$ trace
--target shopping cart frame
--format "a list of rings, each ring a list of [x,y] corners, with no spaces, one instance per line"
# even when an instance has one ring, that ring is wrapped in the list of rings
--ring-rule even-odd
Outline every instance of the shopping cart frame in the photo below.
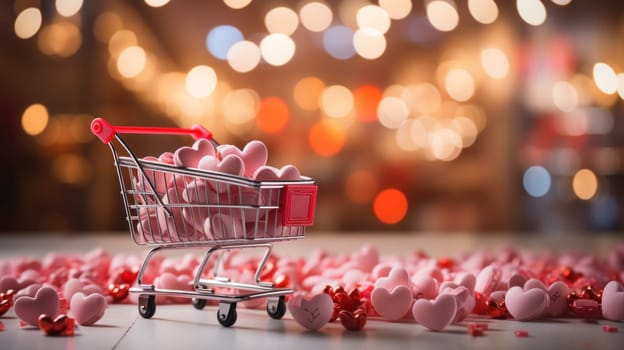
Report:
[[[267,313],[271,318],[280,319],[286,312],[285,296],[295,292],[290,288],[277,288],[274,283],[261,280],[263,271],[272,251],[273,242],[279,241],[304,238],[305,227],[313,223],[317,189],[313,179],[305,177],[294,181],[257,181],[238,176],[196,169],[179,167],[138,158],[120,134],[177,135],[191,135],[195,140],[205,139],[218,146],[211,133],[200,125],[194,125],[190,129],[180,128],[114,126],[102,118],[95,118],[91,124],[91,131],[104,143],[108,145],[112,153],[121,191],[126,217],[134,244],[152,246],[145,257],[137,275],[137,285],[129,289],[131,293],[139,293],[138,302],[138,311],[143,318],[151,318],[156,312],[156,296],[184,297],[191,298],[193,306],[197,309],[203,309],[209,299],[218,301],[217,321],[223,326],[228,327],[234,324],[237,318],[236,307],[237,303],[267,297]],[[216,239],[183,239],[160,235],[158,240],[153,233],[148,240],[144,233],[139,234],[139,228],[135,226],[139,219],[139,208],[156,208],[162,210],[162,215],[173,216],[172,210],[177,207],[165,203],[158,193],[155,172],[221,183],[225,186],[240,186],[254,190],[278,191],[280,199],[275,198],[270,205],[241,204],[228,206],[243,210],[279,210],[291,200],[301,200],[301,193],[304,201],[309,201],[306,215],[292,219],[284,219],[285,214],[281,214],[283,221],[280,227],[286,235],[256,237],[258,221],[253,229],[254,238],[243,237]],[[183,290],[159,288],[152,284],[144,283],[144,277],[150,262],[155,255],[166,250],[181,248],[208,248],[193,276],[192,290]],[[264,252],[258,263],[254,278],[254,283],[240,283],[218,275],[222,256],[217,256],[217,261],[214,265],[213,278],[202,278],[212,256],[217,253],[244,248],[263,248]],[[143,179],[143,188],[139,191],[130,178],[134,174]],[[120,156],[115,144],[120,146],[128,156]],[[222,289],[238,291],[238,293],[224,293]],[[152,194],[149,206],[146,196]],[[137,204],[137,197],[142,204]]]

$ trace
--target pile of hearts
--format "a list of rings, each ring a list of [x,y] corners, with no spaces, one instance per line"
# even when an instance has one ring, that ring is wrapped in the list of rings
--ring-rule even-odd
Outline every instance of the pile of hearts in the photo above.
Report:
[[[375,247],[365,244],[358,250],[341,256],[317,249],[305,258],[270,257],[261,274],[261,280],[273,282],[277,287],[289,287],[298,291],[287,299],[287,307],[294,320],[307,329],[318,330],[328,323],[338,319],[347,330],[361,330],[370,319],[419,324],[433,331],[439,331],[451,324],[462,324],[469,315],[482,315],[494,318],[528,321],[546,318],[573,318],[624,321],[624,245],[617,246],[603,256],[571,254],[537,254],[507,247],[494,252],[481,252],[457,258],[431,257],[421,251],[405,256],[381,256]],[[137,303],[137,294],[128,295],[128,288],[135,282],[138,269],[143,260],[139,256],[119,254],[114,256],[102,249],[95,249],[85,254],[61,254],[50,253],[41,260],[23,257],[0,260],[0,317],[13,305],[16,316],[26,325],[41,327],[40,317],[46,314],[48,323],[65,314],[72,316],[78,324],[86,326],[97,323],[110,303]],[[199,257],[189,253],[181,257],[153,256],[144,275],[144,283],[167,289],[193,290],[192,282],[199,265]],[[253,283],[259,259],[233,250],[210,258],[202,275],[213,272],[215,264],[219,263],[221,276],[234,280]],[[190,299],[159,296],[156,303],[190,303]],[[256,299],[238,304],[248,308],[263,308],[266,300]],[[472,335],[482,334],[484,327],[472,325]]]
[[[302,179],[299,171],[293,164],[277,168],[267,165],[268,151],[264,143],[256,140],[249,142],[242,150],[233,145],[216,145],[205,139],[199,139],[190,147],[182,147],[173,152],[166,152],[157,157],[149,156],[142,159],[145,164],[155,163],[172,167],[170,171],[160,166],[157,170],[147,169],[144,174],[133,173],[132,187],[137,195],[135,199],[140,206],[136,228],[139,240],[150,242],[164,239],[169,241],[198,240],[213,240],[270,238],[275,234],[279,220],[275,217],[276,213],[257,209],[261,206],[276,206],[279,196],[275,189],[263,189],[234,182],[227,182],[228,176],[256,181],[290,181]],[[176,168],[185,168],[220,174],[223,180],[213,180],[202,177],[178,174]],[[154,205],[160,202],[167,207]],[[244,209],[235,209],[241,207],[248,206]]]

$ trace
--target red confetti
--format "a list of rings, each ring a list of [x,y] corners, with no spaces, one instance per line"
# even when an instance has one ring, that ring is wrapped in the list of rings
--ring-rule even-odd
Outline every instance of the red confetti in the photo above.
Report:
[[[128,296],[129,292],[129,285],[127,284],[121,284],[119,285],[111,283],[108,287],[108,294],[113,298],[113,302],[120,302],[126,298]]]
[[[488,325],[484,323],[469,323],[467,328],[470,335],[474,337],[478,336],[482,336],[484,335],[484,331],[488,329]]]
[[[55,319],[45,314],[39,315],[38,323],[40,330],[45,334],[51,336],[74,336],[75,320],[71,318],[64,314],[58,315]]]
[[[0,316],[4,315],[9,309],[11,305],[9,301],[5,299],[0,301]]]
[[[4,331],[5,327],[3,323],[0,321],[0,331]]]
[[[514,333],[516,337],[527,337],[529,336],[529,332],[525,330],[516,330]]]
[[[603,331],[609,333],[616,333],[618,332],[618,328],[613,326],[608,325],[604,325],[603,327]]]

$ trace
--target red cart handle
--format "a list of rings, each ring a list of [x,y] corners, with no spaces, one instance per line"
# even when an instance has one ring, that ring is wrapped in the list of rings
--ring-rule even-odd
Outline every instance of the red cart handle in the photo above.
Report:
[[[117,133],[134,134],[156,134],[179,135],[189,135],[196,139],[203,139],[212,140],[213,136],[212,133],[200,125],[196,124],[189,128],[154,127],[121,126],[114,126],[104,119],[100,118],[95,118],[91,123],[91,132],[98,137],[103,143],[108,144]]]

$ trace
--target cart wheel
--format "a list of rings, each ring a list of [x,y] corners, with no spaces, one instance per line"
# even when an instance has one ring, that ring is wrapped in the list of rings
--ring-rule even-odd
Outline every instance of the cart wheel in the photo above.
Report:
[[[192,298],[192,303],[193,307],[197,309],[197,310],[201,310],[205,307],[207,302],[206,299],[196,298]]]
[[[144,318],[148,319],[152,317],[155,313],[156,308],[155,297],[154,295],[149,295],[143,294],[139,296],[138,305],[138,310],[140,315]]]
[[[236,307],[236,303],[220,303],[217,315],[217,319],[220,324],[225,327],[229,327],[233,325],[236,321],[237,317]]]
[[[266,306],[267,312],[270,317],[274,319],[280,319],[285,315],[286,311],[286,307],[285,298],[284,296],[281,296],[277,299],[269,299]]]

